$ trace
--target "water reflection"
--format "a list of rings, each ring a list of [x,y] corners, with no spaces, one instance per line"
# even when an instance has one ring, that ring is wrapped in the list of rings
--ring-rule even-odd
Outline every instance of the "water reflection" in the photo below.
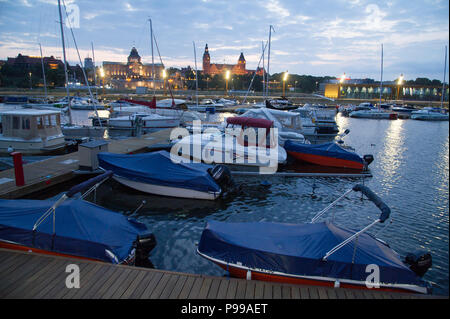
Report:
[[[404,159],[404,154],[406,150],[404,143],[404,129],[403,131],[404,120],[391,120],[393,121],[388,121],[389,125],[386,130],[385,136],[383,140],[383,148],[378,158],[383,177],[383,181],[386,187],[392,188],[397,181],[400,176],[401,178],[400,166],[405,164]]]

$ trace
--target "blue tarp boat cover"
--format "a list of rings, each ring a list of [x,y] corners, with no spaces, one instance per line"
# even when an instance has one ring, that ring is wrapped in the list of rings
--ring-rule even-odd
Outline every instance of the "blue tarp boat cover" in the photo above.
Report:
[[[57,200],[0,200],[0,240],[13,242],[22,245],[59,253],[91,258],[112,263],[119,263],[126,259],[132,251],[134,243],[139,235],[148,233],[147,226],[133,219],[129,219],[123,215],[82,200],[73,198],[67,200],[56,208],[55,227],[56,235],[53,240],[53,218],[51,214],[33,233],[32,229],[35,223]],[[108,253],[107,250],[113,254]]]
[[[360,235],[357,242],[357,248],[354,265],[352,261],[354,249],[354,241],[348,244],[330,256],[326,261],[321,260],[328,251],[355,233],[354,231],[342,228],[328,222],[305,224],[288,224],[263,222],[233,223],[209,221],[202,234],[198,248],[199,252],[207,256],[229,263],[241,262],[243,266],[280,272],[286,274],[305,276],[316,276],[356,280],[365,282],[370,272],[366,272],[366,266],[370,264],[378,264],[380,271],[380,282],[423,285],[421,279],[403,263],[398,255],[385,244],[365,233]]]
[[[171,160],[170,155],[167,151],[158,151],[149,153],[128,155],[126,154],[116,154],[103,152],[98,154],[99,164],[103,169],[113,171],[115,175],[131,180],[149,184],[190,189],[207,192],[214,192],[219,193],[221,190],[206,169],[214,167],[213,166],[201,163],[175,163]]]
[[[285,150],[288,151],[309,154],[325,156],[341,159],[354,161],[363,164],[363,159],[357,154],[353,152],[347,150],[341,147],[333,142],[329,143],[317,144],[307,144],[295,142],[287,140],[284,145]]]

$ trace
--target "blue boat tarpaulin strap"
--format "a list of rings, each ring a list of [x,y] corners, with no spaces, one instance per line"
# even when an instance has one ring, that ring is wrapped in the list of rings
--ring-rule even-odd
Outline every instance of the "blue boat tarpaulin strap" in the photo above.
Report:
[[[367,277],[366,266],[373,263],[380,268],[380,282],[423,285],[422,280],[404,264],[398,255],[385,244],[366,233],[359,235],[357,242],[357,248],[354,263],[352,261],[355,246],[355,242],[350,243],[334,253],[326,260],[322,260],[323,256],[332,248],[354,234],[355,232],[335,225],[328,222],[308,224],[288,224],[263,222],[233,223],[209,221],[202,234],[198,249],[204,255],[229,263],[241,262],[244,267],[262,269],[300,276],[314,276],[365,281]]]
[[[209,174],[207,170],[214,166],[201,163],[176,163],[171,160],[169,151],[159,151],[150,153],[127,155],[128,154],[99,153],[98,156],[100,166],[104,169],[113,171],[115,175],[134,181],[157,185],[190,189],[207,192],[220,192],[220,188]]]
[[[117,213],[80,199],[68,199],[55,210],[55,236],[53,236],[53,218],[48,218],[34,231],[32,230],[35,223],[48,209],[54,205],[55,200],[0,200],[0,240],[10,241],[21,245],[55,252],[100,260],[113,263],[117,263],[126,259],[131,252],[138,235],[148,233],[147,227],[141,223]]]
[[[289,151],[302,153],[315,155],[326,156],[346,160],[354,161],[363,164],[363,159],[357,154],[353,152],[346,150],[333,142],[329,143],[317,144],[307,144],[295,142],[287,140],[284,145],[285,150],[289,152]]]

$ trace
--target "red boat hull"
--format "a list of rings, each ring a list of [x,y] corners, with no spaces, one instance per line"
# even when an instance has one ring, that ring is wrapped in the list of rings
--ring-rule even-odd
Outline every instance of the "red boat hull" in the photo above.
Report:
[[[18,244],[11,243],[0,241],[0,248],[1,248],[20,251],[30,252],[52,256],[57,256],[61,257],[74,258],[83,260],[96,261],[105,262],[102,260],[74,255],[59,253],[51,251],[36,248],[25,246]],[[124,261],[124,262],[120,264],[128,265],[126,264],[132,264],[128,261]]]
[[[293,284],[314,286],[318,286],[334,288],[334,281],[327,281],[307,279],[298,277],[284,276],[252,271],[251,274],[251,280],[258,280],[263,281],[284,283]],[[349,284],[340,282],[340,288],[360,289],[364,290],[379,291],[389,292],[410,293],[419,293],[405,289],[397,288],[387,288],[383,287],[377,288],[369,288],[364,284],[359,285],[355,284]],[[219,266],[226,271],[230,272],[230,276],[237,278],[246,279],[247,277],[247,270],[231,266],[226,266],[220,263],[214,262]]]
[[[362,170],[365,166],[363,164],[358,162],[342,159],[335,158],[327,156],[318,155],[310,154],[288,151],[288,154],[298,160],[322,166],[346,168]]]

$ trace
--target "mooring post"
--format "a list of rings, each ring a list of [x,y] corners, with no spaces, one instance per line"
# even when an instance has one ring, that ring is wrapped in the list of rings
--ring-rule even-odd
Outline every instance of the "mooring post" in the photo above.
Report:
[[[11,156],[13,156],[13,160],[15,173],[16,186],[23,186],[25,185],[24,176],[23,166],[22,157],[22,153],[18,152],[13,152],[12,151]]]

